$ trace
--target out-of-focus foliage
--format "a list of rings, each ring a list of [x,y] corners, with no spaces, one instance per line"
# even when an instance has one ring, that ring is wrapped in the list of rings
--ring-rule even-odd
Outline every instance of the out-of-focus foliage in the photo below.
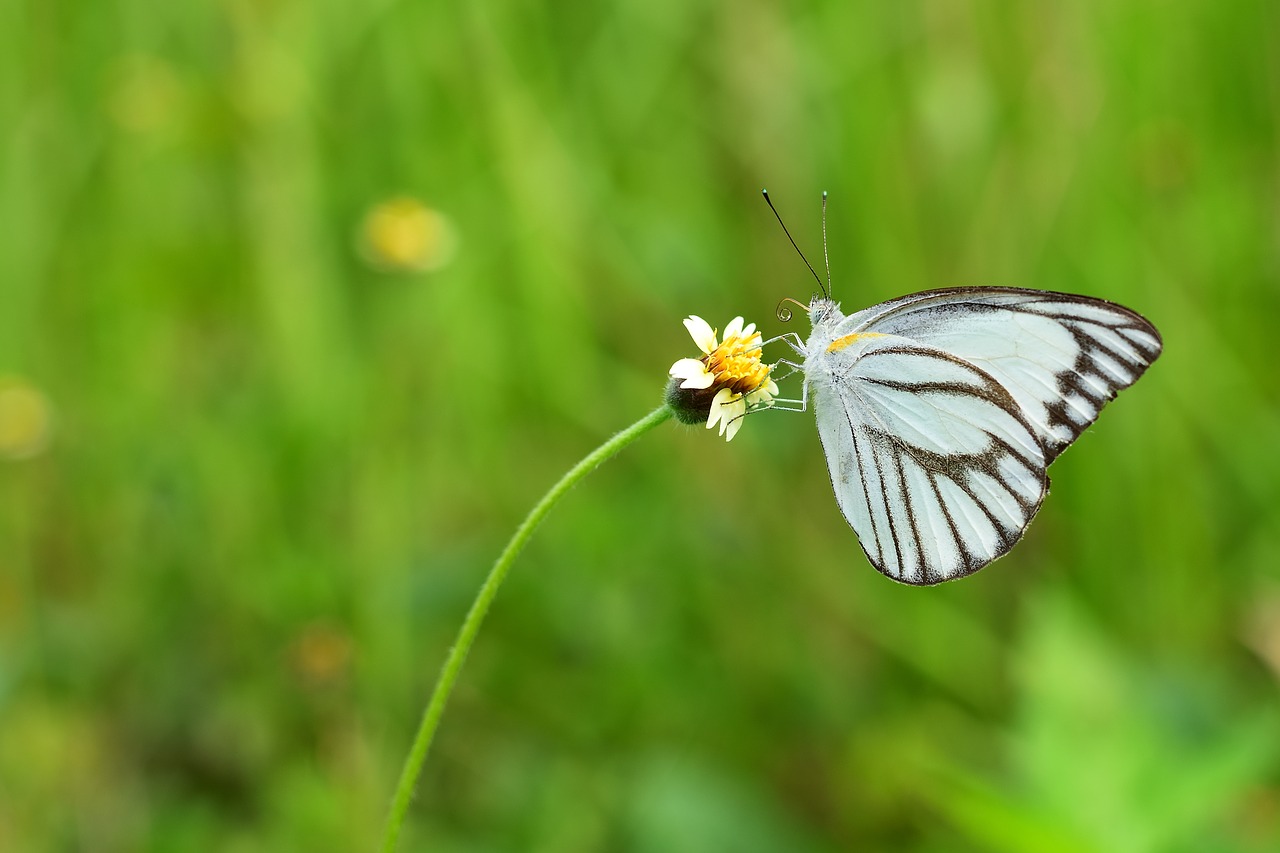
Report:
[[[404,850],[1272,851],[1280,844],[1280,412],[1274,324],[1280,315],[1280,13],[1272,2],[880,3],[519,2],[413,3],[54,3],[15,0],[0,16],[0,850],[369,850],[427,692],[478,582],[525,509],[575,460],[658,403],[668,364],[691,352],[680,318],[745,316],[776,335],[775,302],[814,288],[757,193],[767,185],[811,259],[819,263],[818,194],[827,189],[835,292],[849,310],[925,287],[996,283],[1101,295],[1145,312],[1165,333],[1166,355],[1053,467],[1055,489],[1020,547],[977,577],[932,589],[900,588],[872,571],[833,503],[810,416],[758,415],[729,447],[704,430],[664,426],[594,476],[559,506],[517,564],[468,663],[418,790]]]

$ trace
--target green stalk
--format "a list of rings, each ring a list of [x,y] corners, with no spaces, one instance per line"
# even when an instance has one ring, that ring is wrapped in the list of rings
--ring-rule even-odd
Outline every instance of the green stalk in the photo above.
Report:
[[[432,740],[460,671],[492,601],[515,559],[547,513],[575,484],[606,460],[673,415],[673,411],[665,404],[628,428],[618,433],[579,462],[556,483],[533,508],[518,528],[490,571],[470,609],[442,668],[402,771],[387,820],[382,848],[383,853],[392,853],[396,847],[401,827]]]

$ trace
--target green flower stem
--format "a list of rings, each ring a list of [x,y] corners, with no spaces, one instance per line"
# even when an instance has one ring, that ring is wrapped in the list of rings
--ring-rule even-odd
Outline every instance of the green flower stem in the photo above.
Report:
[[[562,496],[594,469],[647,432],[672,417],[673,411],[665,404],[636,423],[617,434],[583,459],[561,478],[534,507],[518,528],[490,571],[468,613],[442,668],[402,771],[388,817],[382,849],[384,853],[391,853],[395,849],[402,824],[424,761],[456,680],[493,599],[514,561],[541,521]]]

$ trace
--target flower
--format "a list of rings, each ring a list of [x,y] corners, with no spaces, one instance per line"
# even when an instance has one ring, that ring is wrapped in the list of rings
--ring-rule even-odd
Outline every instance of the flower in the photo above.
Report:
[[[118,63],[114,75],[114,84],[108,96],[107,109],[110,116],[120,128],[127,132],[158,137],[173,137],[180,129],[188,93],[187,88],[173,65],[158,57],[142,54],[125,55]]]
[[[37,387],[18,377],[0,375],[0,459],[18,460],[34,456],[46,449],[50,442],[53,430],[53,408],[47,396]]]
[[[735,317],[725,328],[723,338],[718,340],[716,330],[699,316],[691,316],[684,320],[684,325],[703,354],[702,358],[683,358],[673,364],[668,374],[672,377],[667,390],[667,401],[682,422],[695,424],[705,418],[707,428],[719,427],[719,433],[729,441],[738,433],[746,413],[771,406],[779,389],[770,376],[771,367],[761,361],[761,336],[752,323],[744,327],[743,317]]]
[[[358,247],[365,260],[377,270],[395,273],[430,272],[441,269],[451,261],[457,249],[457,233],[448,217],[415,198],[401,196],[388,199],[373,207],[365,216],[358,235]]]

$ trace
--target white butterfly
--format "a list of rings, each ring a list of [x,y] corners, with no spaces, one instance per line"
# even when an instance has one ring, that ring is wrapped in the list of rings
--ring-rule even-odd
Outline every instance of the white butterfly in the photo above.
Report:
[[[1047,466],[1095,420],[1104,405],[1136,380],[1161,353],[1162,341],[1155,327],[1134,311],[1103,300],[1069,294],[1014,288],[979,287],[933,290],[901,297],[847,316],[825,295],[815,296],[808,307],[813,330],[806,342],[793,333],[785,338],[803,358],[803,364],[785,363],[805,373],[800,410],[812,400],[836,500],[872,564],[891,579],[924,586],[968,575],[1007,553],[1023,534],[1048,491]]]

